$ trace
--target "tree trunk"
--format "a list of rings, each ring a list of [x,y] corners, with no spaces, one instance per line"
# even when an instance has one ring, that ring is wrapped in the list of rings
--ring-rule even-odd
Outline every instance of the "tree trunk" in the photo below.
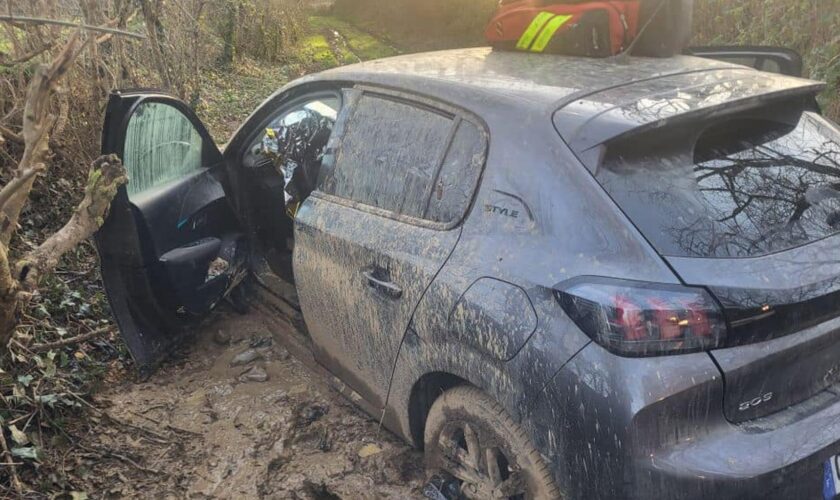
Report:
[[[236,29],[239,12],[239,6],[238,2],[231,1],[226,3],[225,8],[225,20],[222,29],[223,50],[219,60],[221,66],[228,67],[234,64],[236,57],[237,31]]]
[[[23,154],[9,181],[0,190],[0,345],[6,346],[14,332],[20,303],[35,291],[43,275],[55,267],[62,255],[89,237],[101,226],[117,189],[126,182],[125,170],[116,156],[100,158],[92,163],[84,198],[66,225],[12,266],[9,254],[10,243],[17,230],[19,217],[27,201],[36,176],[46,171],[50,136],[57,119],[50,113],[51,103],[58,85],[85,45],[79,43],[79,33],[75,33],[50,65],[41,65],[34,73],[29,85],[23,116],[23,129],[20,136],[24,144]]]
[[[160,18],[160,0],[140,0],[140,3],[151,46],[152,54],[155,66],[163,85],[166,89],[171,89],[172,85],[172,81],[169,69],[166,62],[166,53],[164,48],[165,38],[165,30]]]

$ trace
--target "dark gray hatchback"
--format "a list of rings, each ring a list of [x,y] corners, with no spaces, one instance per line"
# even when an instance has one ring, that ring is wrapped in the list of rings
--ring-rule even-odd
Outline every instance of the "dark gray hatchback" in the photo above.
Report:
[[[159,93],[117,92],[108,106],[102,149],[123,156],[131,182],[118,195],[98,238],[106,287],[123,335],[142,372],[152,369],[190,327],[226,296],[296,325],[303,334],[289,333],[347,387],[347,394],[392,431],[425,450],[437,493],[470,498],[673,498],[834,497],[840,479],[840,128],[821,116],[815,97],[822,87],[819,83],[696,57],[595,60],[472,49],[398,57],[329,71],[293,82],[273,95],[246,121],[222,154],[186,105]],[[293,136],[286,149],[266,146],[277,136]]]

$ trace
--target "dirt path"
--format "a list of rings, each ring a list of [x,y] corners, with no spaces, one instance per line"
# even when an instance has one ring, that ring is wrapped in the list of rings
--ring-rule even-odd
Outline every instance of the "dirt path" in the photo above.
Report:
[[[86,434],[73,437],[83,453],[75,467],[86,468],[94,497],[199,498],[293,498],[316,499],[421,498],[422,457],[356,409],[280,345],[258,312],[243,316],[221,312],[220,317],[198,337],[197,343],[180,361],[166,365],[147,382],[121,384],[96,397],[104,411]],[[248,350],[262,358],[239,366],[230,366],[233,359]]]

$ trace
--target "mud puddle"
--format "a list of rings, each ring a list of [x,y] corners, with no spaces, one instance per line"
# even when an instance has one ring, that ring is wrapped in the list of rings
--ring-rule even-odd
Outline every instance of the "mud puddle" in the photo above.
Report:
[[[89,496],[103,498],[143,497],[154,498],[270,498],[315,499],[420,498],[423,475],[421,453],[411,449],[350,404],[300,361],[289,355],[257,312],[243,316],[220,312],[220,317],[197,336],[196,344],[177,361],[168,363],[147,382],[120,384],[97,396],[96,403],[102,410],[86,430],[73,437],[75,447],[81,451],[76,464],[66,464],[86,476],[91,485]]]

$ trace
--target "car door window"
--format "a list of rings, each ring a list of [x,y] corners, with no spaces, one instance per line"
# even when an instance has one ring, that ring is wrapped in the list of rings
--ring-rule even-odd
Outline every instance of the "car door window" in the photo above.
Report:
[[[325,151],[341,106],[341,100],[337,94],[307,98],[280,111],[275,117],[271,118],[251,145],[243,162],[246,167],[255,168],[271,167],[284,177],[285,204],[292,209],[290,215],[294,216],[296,206],[308,197],[314,188],[320,171]]]
[[[169,104],[157,102],[142,102],[131,115],[126,131],[123,155],[123,160],[129,180],[127,190],[130,198],[187,176],[202,168],[202,153],[204,146],[202,137],[195,126],[180,110]]]
[[[303,122],[321,119],[330,126],[335,123],[341,104],[340,97],[333,95],[314,98],[279,112],[268,124],[248,149],[249,153],[262,157],[272,156],[278,153],[278,142],[273,140],[277,130],[289,130],[294,129]],[[317,133],[310,136],[305,137],[299,147],[319,162],[324,149],[329,138],[329,134]],[[249,163],[246,158],[246,165],[252,163],[259,166],[259,161],[253,161]]]
[[[486,146],[485,137],[476,125],[455,115],[423,105],[381,95],[365,93],[358,99],[335,154],[334,164],[327,168],[320,185],[322,192],[400,215],[442,223],[455,222],[461,218],[470,200],[483,165]]]
[[[436,222],[447,223],[460,220],[463,216],[470,203],[483,168],[486,151],[486,140],[483,132],[477,125],[462,119],[459,124],[441,168],[430,197],[428,206],[423,218]]]

